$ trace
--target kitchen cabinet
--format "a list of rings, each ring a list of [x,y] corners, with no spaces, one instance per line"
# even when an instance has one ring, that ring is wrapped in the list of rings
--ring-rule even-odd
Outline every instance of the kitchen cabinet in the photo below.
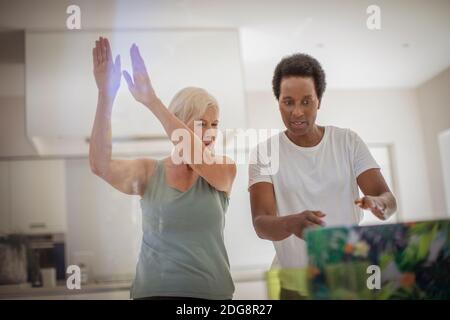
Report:
[[[36,233],[45,233],[66,232],[66,221],[65,164],[63,160],[27,160],[25,161],[13,161],[9,162],[9,183],[10,205],[10,214],[11,228],[13,232]]]
[[[9,232],[11,226],[10,215],[10,209],[9,182],[9,172],[8,165],[9,165],[7,161],[1,161],[0,164],[0,234]]]

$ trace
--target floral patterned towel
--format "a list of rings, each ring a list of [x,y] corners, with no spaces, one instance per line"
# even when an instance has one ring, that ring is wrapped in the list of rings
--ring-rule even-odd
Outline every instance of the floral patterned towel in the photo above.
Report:
[[[308,278],[309,295],[315,299],[450,299],[450,220],[421,222],[362,227],[334,228],[308,231],[305,238],[307,243],[309,259]]]
[[[285,269],[271,270],[266,274],[268,287],[269,298],[274,299],[412,299],[450,299],[450,220],[433,221],[360,227],[356,226],[316,229],[306,232],[305,237],[307,244],[310,265],[305,269]]]

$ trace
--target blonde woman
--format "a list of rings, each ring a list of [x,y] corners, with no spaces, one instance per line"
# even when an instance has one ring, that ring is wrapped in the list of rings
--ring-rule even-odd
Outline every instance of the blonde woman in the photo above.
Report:
[[[213,149],[219,114],[218,102],[202,88],[185,88],[174,97],[168,109],[159,99],[153,88],[144,63],[137,46],[133,44],[130,50],[133,76],[124,71],[123,75],[134,98],[152,112],[160,121],[170,139],[178,130],[188,135],[182,140],[181,162],[169,156],[161,160],[146,158],[131,160],[117,160],[111,158],[111,114],[113,103],[119,87],[122,73],[119,55],[113,60],[108,39],[100,37],[93,51],[94,74],[98,89],[98,105],[92,132],[89,158],[92,171],[122,193],[141,196],[143,239],[135,277],[131,291],[131,298],[139,299],[231,299],[235,288],[230,274],[228,258],[223,239],[224,215],[228,207],[229,196],[236,173],[236,166],[229,158],[214,155]],[[204,161],[193,161],[195,157]]]

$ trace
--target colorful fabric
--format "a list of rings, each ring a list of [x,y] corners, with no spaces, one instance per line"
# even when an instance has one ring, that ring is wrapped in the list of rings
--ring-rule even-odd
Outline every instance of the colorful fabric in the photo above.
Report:
[[[276,291],[274,277],[279,279],[279,287],[285,286],[297,291],[310,299],[450,299],[450,220],[441,220],[423,222],[375,226],[326,228],[307,231],[305,238],[308,250],[309,266],[305,269],[273,270],[268,273],[269,298],[278,299],[280,290]],[[377,268],[379,268],[379,285],[376,284]],[[290,281],[280,281],[289,273]]]

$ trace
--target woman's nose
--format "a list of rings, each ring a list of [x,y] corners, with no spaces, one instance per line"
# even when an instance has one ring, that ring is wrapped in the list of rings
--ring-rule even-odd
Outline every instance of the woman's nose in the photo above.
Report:
[[[296,117],[300,117],[304,115],[304,112],[302,107],[297,105],[298,106],[295,106],[292,112],[292,116]]]
[[[204,135],[203,133],[204,138],[210,139],[214,139],[216,135],[216,129],[210,126],[206,128],[205,127]]]

